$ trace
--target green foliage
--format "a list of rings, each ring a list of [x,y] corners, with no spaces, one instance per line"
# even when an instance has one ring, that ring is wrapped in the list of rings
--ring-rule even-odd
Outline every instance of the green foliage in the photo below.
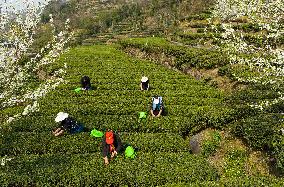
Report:
[[[248,103],[257,102],[261,100],[271,100],[277,97],[278,95],[279,94],[275,92],[270,89],[269,90],[269,86],[265,87],[266,88],[262,87],[255,86],[257,87],[250,87],[244,90],[236,92],[236,93],[231,96],[231,102],[237,104],[244,104]],[[252,108],[251,110],[253,110]]]
[[[197,33],[189,32],[179,32],[176,34],[178,38],[176,39],[179,41],[183,43],[184,44],[192,46],[197,45],[203,45],[207,42],[211,41],[214,42],[218,40],[216,39],[220,37],[218,34],[211,32],[212,33],[208,32],[205,33],[203,28],[198,28],[197,31]]]
[[[191,21],[189,20],[204,20],[210,18],[212,17],[210,16],[212,16],[210,12],[205,12],[198,14],[190,15],[184,19]]]
[[[13,133],[5,133],[2,139],[1,150],[0,155],[19,156],[25,154],[54,154],[58,153],[75,154],[83,154],[101,152],[101,146],[102,138],[97,138],[91,137],[89,132],[84,132],[79,134],[71,135],[66,135],[62,137],[58,138],[51,136],[50,132],[17,132]],[[175,133],[133,133],[121,132],[119,134],[122,140],[124,145],[130,144],[137,148],[138,152],[149,152],[154,153],[165,152],[180,153],[189,151],[186,140],[185,140],[179,135]]]
[[[130,58],[123,53],[111,47],[103,46],[75,48],[61,58],[59,63],[51,67],[47,67],[48,72],[52,73],[60,63],[68,63],[67,84],[60,86],[46,97],[40,101],[41,111],[24,118],[4,129],[4,136],[0,137],[1,147],[0,155],[14,156],[16,160],[7,164],[0,173],[3,186],[13,185],[26,186],[32,185],[36,186],[49,185],[65,186],[102,184],[111,176],[118,181],[117,185],[141,186],[162,185],[170,182],[201,183],[205,180],[218,180],[217,172],[209,166],[203,158],[194,157],[189,154],[187,142],[180,136],[185,132],[193,133],[209,127],[222,128],[228,123],[237,119],[247,113],[247,111],[234,110],[224,104],[224,94],[205,84],[187,76],[150,62]],[[96,128],[103,131],[107,128],[111,128],[119,132],[125,145],[129,144],[137,149],[137,160],[125,160],[120,156],[111,163],[109,170],[103,167],[102,159],[99,155],[101,139],[91,138],[87,132],[79,134],[57,138],[51,136],[50,132],[56,125],[53,119],[59,111],[67,112],[90,129]],[[149,111],[150,97],[157,93],[163,96],[168,115],[155,119],[148,117],[145,122],[138,123],[137,111]],[[257,138],[253,137],[249,125],[236,125],[236,127],[245,127],[243,131],[235,131],[248,140],[254,141],[258,144],[264,144],[270,137],[262,141],[260,127],[255,124]],[[89,75],[96,90],[76,94],[73,89],[79,87],[80,76]],[[206,156],[215,152],[221,137],[217,133],[212,135],[212,141],[205,143]],[[140,77],[146,74],[150,79],[151,90],[142,93],[139,89]],[[234,177],[233,172],[238,171],[237,176],[243,172],[237,168],[242,166],[240,161],[227,166],[227,177]],[[282,147],[277,143],[274,148],[277,159],[281,162]],[[153,43],[161,45],[169,45],[165,39],[154,38]],[[26,174],[30,170],[33,177],[29,178]],[[247,93],[259,97],[265,97],[259,94]],[[178,51],[169,51],[174,54]],[[266,127],[264,132],[270,129]],[[132,173],[132,167],[136,172]],[[118,172],[114,174],[110,170]],[[59,171],[59,175],[53,174]],[[114,184],[110,182],[105,185]],[[65,153],[65,157],[60,156]]]
[[[45,8],[41,16],[41,19],[42,23],[47,23],[49,20],[49,14],[52,14],[54,19],[56,20],[56,25],[59,26],[59,27],[64,25],[63,23],[65,22],[67,18],[70,18],[70,14],[74,14],[76,11],[76,5],[74,1],[69,1],[69,2],[62,0],[51,0]]]
[[[37,53],[44,47],[52,40],[53,36],[52,31],[52,27],[48,24],[44,24],[46,25],[43,25],[37,30],[35,35],[34,37],[35,41],[33,43],[31,48]]]
[[[244,177],[245,175],[244,169],[245,169],[246,152],[241,150],[234,150],[234,151],[227,153],[226,160],[225,171],[224,169],[225,176],[232,178],[237,177]]]
[[[206,137],[206,139],[202,144],[202,154],[207,157],[210,155],[211,155],[217,151],[217,149],[220,145],[221,140],[221,136],[219,132],[217,131],[213,131],[212,133],[211,131],[208,137]]]
[[[0,155],[15,158],[0,169],[0,181],[3,186],[80,186],[101,185],[107,186],[114,185],[142,186],[161,185],[174,181],[179,182],[193,182],[218,179],[218,174],[203,157],[194,156],[189,153],[188,142],[181,136],[184,131],[195,132],[207,127],[213,126],[221,128],[229,121],[233,120],[235,111],[228,107],[224,106],[224,94],[209,86],[185,75],[168,69],[160,65],[149,62],[131,58],[115,48],[108,46],[77,47],[61,57],[57,64],[51,67],[46,67],[49,73],[64,63],[68,63],[66,79],[68,83],[60,85],[43,99],[39,101],[41,107],[40,111],[14,122],[4,128],[0,141]],[[53,137],[50,131],[58,125],[54,120],[56,114],[61,111],[67,112],[90,130],[94,128],[103,131],[110,128],[119,133],[124,145],[130,145],[137,149],[137,157],[132,160],[120,155],[105,168],[101,154],[101,139],[90,137],[89,132],[59,137]],[[155,94],[162,95],[169,115],[158,118],[151,118],[148,114],[145,122],[138,123],[137,111],[149,111],[149,106],[151,102],[151,97]],[[77,93],[73,90],[79,86],[80,77],[88,74],[95,89],[91,91]],[[149,76],[151,90],[145,92],[139,90],[140,78],[144,75]]]
[[[269,146],[270,142],[273,138],[272,137],[274,136],[275,132],[274,130],[277,125],[279,122],[275,116],[271,115],[260,114],[253,117],[250,117],[242,120],[238,122],[234,125],[234,133],[238,136],[243,137],[252,148],[260,149],[264,149],[264,148]]]
[[[14,113],[18,113],[22,112],[25,107],[24,105],[22,106],[16,106],[3,109],[1,109],[0,116],[0,122],[3,123],[4,123],[5,120],[7,120],[7,116],[12,116],[16,114]]]
[[[259,25],[258,24],[248,23],[244,23],[242,24],[234,25],[233,28],[237,30],[241,30],[245,32],[257,32],[261,30]]]
[[[277,160],[276,164],[282,174],[283,172],[283,143],[279,134],[280,128],[279,128],[282,121],[279,114],[284,111],[282,102],[271,106],[261,112],[255,109],[251,109],[243,111],[242,119],[234,123],[231,127],[233,133],[238,137],[242,137],[251,148],[258,150],[262,150],[272,152],[272,156]],[[280,96],[279,95],[276,90],[269,85],[255,85],[243,90],[239,91],[232,95],[230,103],[234,105],[244,106],[248,104],[256,103],[260,101],[270,101]]]
[[[19,59],[17,63],[21,66],[24,66],[28,61],[29,63],[30,57],[26,55],[25,55],[23,56]]]
[[[45,8],[41,17],[42,23],[46,24],[49,20],[49,14],[53,14],[55,23],[58,27],[62,27],[66,19],[70,18],[71,27],[75,29],[87,29],[88,33],[82,33],[83,37],[84,37],[100,33],[111,32],[115,32],[122,33],[126,31],[138,31],[138,33],[146,31],[146,35],[150,36],[154,34],[158,35],[166,33],[171,33],[176,30],[180,20],[192,16],[201,19],[205,19],[209,17],[211,13],[205,10],[215,2],[212,0],[200,0],[202,1],[191,0],[187,1],[175,0],[166,1],[162,0],[149,0],[143,1],[135,0],[130,2],[125,0],[107,1],[102,1],[84,0],[85,1],[72,0],[67,1],[59,0],[61,1],[51,0]],[[119,28],[122,23],[130,24],[125,28]],[[86,21],[84,25],[84,20]]]
[[[218,69],[218,75],[222,76],[229,75],[230,76],[231,75],[230,72],[230,65],[225,65],[221,67]]]
[[[112,185],[119,186],[125,185],[132,186],[141,186],[162,185],[173,181],[182,182],[194,182],[208,180],[216,180],[218,177],[216,170],[209,166],[208,162],[204,158],[191,155],[187,153],[176,154],[174,153],[138,153],[137,157],[133,160],[125,158],[120,154],[107,168],[103,164],[103,160],[100,154],[95,153],[93,154],[66,154],[24,155],[13,160],[13,162],[8,162],[2,169],[0,180],[2,187],[10,185],[17,186],[27,186],[31,185],[36,186],[91,186],[95,185],[100,186],[108,186]]]
[[[130,47],[137,48],[143,51],[151,53],[163,53],[167,55],[176,57],[174,66],[179,69],[184,69],[188,67],[206,68],[208,69],[216,67],[225,65],[227,63],[225,55],[217,51],[207,50],[206,49],[190,48],[175,45],[162,38],[156,38],[135,38],[127,39],[120,41],[120,45],[124,48]]]
[[[235,134],[236,135],[244,138],[249,146],[254,149],[263,150],[267,150],[271,151],[276,159],[276,164],[281,174],[284,171],[283,166],[284,161],[283,158],[283,138],[279,131],[280,120],[276,115],[270,114],[258,114],[252,117],[248,117],[234,124],[232,129]]]
[[[219,180],[216,170],[212,168],[204,158],[188,154],[187,142],[179,135],[185,132],[193,133],[209,127],[222,128],[228,123],[242,117],[244,119],[233,124],[232,128],[235,135],[243,137],[253,149],[265,149],[269,147],[276,159],[278,168],[283,172],[284,154],[283,137],[278,132],[279,122],[273,116],[258,114],[256,116],[245,118],[255,112],[242,105],[247,102],[275,98],[276,92],[267,89],[255,90],[249,89],[235,95],[232,100],[236,104],[240,104],[240,108],[233,109],[229,106],[224,106],[224,95],[218,91],[188,77],[148,62],[130,58],[110,47],[96,46],[87,48],[82,47],[74,49],[65,57],[61,59],[60,63],[66,62],[70,65],[67,77],[69,83],[61,86],[39,102],[42,107],[41,111],[3,128],[0,139],[0,156],[13,156],[14,160],[0,169],[0,182],[2,186],[153,186],[174,183],[180,186],[283,186],[284,182],[277,179],[244,176],[244,162],[246,158],[246,153],[238,150],[227,154],[226,160],[225,177]],[[80,19],[76,19],[76,0],[63,3],[59,1],[52,1],[42,16],[42,23],[48,23],[48,14],[53,12],[56,24],[61,26],[67,17],[71,17],[72,27],[84,29],[84,33],[80,35],[82,41],[85,35],[97,34],[118,23],[126,20],[133,23],[142,23],[147,16],[154,16],[155,25],[162,25],[166,28],[174,25],[181,16],[182,11],[188,12],[183,3],[190,3],[190,9],[201,1],[171,1],[155,0],[144,7],[139,4],[124,4],[115,9],[94,11],[96,16],[81,14]],[[225,54],[214,50],[191,48],[175,45],[162,38],[139,38],[120,41],[122,48],[133,47],[149,53],[162,53],[175,58],[173,66],[181,70],[193,67],[210,69],[220,67],[219,74],[233,78],[232,74],[248,77],[257,75],[245,68],[233,68],[227,65],[228,61]],[[64,111],[69,113],[90,129],[94,127],[101,130],[111,128],[119,132],[124,143],[133,145],[138,151],[138,157],[134,160],[127,160],[120,156],[112,162],[106,169],[99,154],[101,140],[91,138],[87,132],[79,134],[57,138],[51,136],[50,130],[55,127],[54,117],[58,111]],[[210,40],[218,36],[209,33],[202,33],[207,24],[203,19],[210,17],[210,11],[190,16],[186,15],[188,20],[193,20],[191,27],[199,28],[197,33],[178,33],[184,43],[191,45]],[[138,123],[137,111],[149,111],[150,96],[157,93],[163,96],[169,115],[156,119],[148,117],[145,121]],[[94,83],[96,90],[78,94],[73,91],[79,84],[79,78],[84,75],[89,75]],[[257,46],[261,46],[268,42],[276,45],[283,44],[284,37],[279,37],[276,42],[254,34],[245,34],[244,39]],[[210,141],[204,143],[204,155],[207,156],[214,153],[220,144],[220,134],[214,133]],[[152,90],[143,93],[139,91],[139,83],[142,75],[150,75]],[[40,49],[50,36],[47,28],[40,33],[34,45]],[[255,32],[259,30],[258,25],[246,24],[233,26],[236,29]],[[22,106],[0,111],[0,123],[4,120],[4,116],[22,108]],[[45,67],[47,73],[52,74],[61,64]],[[275,112],[283,109],[283,104],[270,110]],[[207,3],[212,1],[202,1],[202,3]],[[20,63],[25,63],[26,58]],[[181,11],[177,13],[179,7]]]
[[[278,131],[279,132],[275,132],[275,134],[271,142],[271,149],[273,150],[273,154],[276,159],[276,165],[279,171],[279,173],[283,175],[284,173],[284,138],[282,133]],[[279,127],[282,128],[283,128],[284,125],[283,124]]]
[[[191,183],[169,183],[162,186],[165,187],[186,187],[190,186],[199,187],[218,187],[229,186],[227,187],[234,186],[242,186],[246,187],[257,186],[265,186],[269,187],[282,186],[284,185],[284,180],[274,177],[255,177],[247,176],[244,176],[240,177],[222,178],[218,181],[210,181]]]
[[[241,64],[243,65],[237,64],[239,65],[233,64],[235,65],[230,64],[232,65],[226,65],[222,67],[219,68],[218,73],[219,75],[223,76],[225,75],[234,81],[238,81],[239,83],[248,84],[251,86],[254,84],[258,86],[261,86],[259,84],[253,83],[246,80],[252,80],[256,78],[263,80],[263,82],[268,81],[273,77],[271,76],[263,76],[263,73],[255,69],[251,69],[248,65]],[[251,60],[251,59],[259,57],[259,54],[255,53],[256,54],[241,54],[237,55],[241,58],[243,58],[246,60]],[[270,88],[271,85],[269,84],[267,85],[262,85]],[[267,56],[266,59],[268,59],[271,57]]]
[[[83,34],[88,35],[97,34],[99,31],[100,33],[101,26],[95,22],[96,20],[96,19],[91,17],[85,16],[81,16],[75,21],[77,22],[76,25],[80,28],[85,30],[88,31]]]
[[[262,47],[267,45],[268,44],[274,47],[280,46],[284,44],[284,37],[282,36],[274,38],[269,38],[264,35],[259,34],[255,34],[247,33],[245,34],[244,35],[244,40],[245,40],[250,44],[252,44],[256,46],[257,47]]]

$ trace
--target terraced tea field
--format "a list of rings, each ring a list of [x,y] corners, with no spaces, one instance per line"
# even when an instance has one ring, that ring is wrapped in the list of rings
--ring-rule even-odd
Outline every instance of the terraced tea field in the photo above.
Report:
[[[13,160],[6,162],[5,166],[0,166],[0,186],[153,186],[174,183],[209,186],[217,185],[220,177],[217,171],[203,156],[190,154],[189,141],[185,136],[187,132],[194,133],[208,127],[221,127],[233,119],[235,111],[225,104],[224,94],[218,90],[181,73],[168,69],[164,66],[133,58],[111,46],[97,45],[96,46],[76,47],[60,58],[58,65],[68,64],[66,79],[69,83],[63,84],[40,101],[41,110],[31,115],[11,124],[3,129],[3,133],[0,139],[1,157],[6,155]],[[104,131],[109,127],[120,135],[124,145],[129,144],[137,149],[137,157],[133,160],[125,158],[122,153],[108,166],[104,166],[101,154],[101,139],[90,137],[89,132],[85,132],[73,135],[67,135],[60,137],[53,137],[51,131],[57,125],[54,120],[56,114],[61,111],[67,112],[90,129],[94,128]],[[138,122],[138,112],[143,111],[149,112],[151,97],[155,94],[162,95],[168,114],[155,120],[149,116],[145,122]],[[74,92],[75,88],[79,87],[79,81],[82,75],[89,75],[95,90],[79,93]],[[140,80],[143,75],[149,76],[151,88],[148,92],[141,92],[139,86]]]

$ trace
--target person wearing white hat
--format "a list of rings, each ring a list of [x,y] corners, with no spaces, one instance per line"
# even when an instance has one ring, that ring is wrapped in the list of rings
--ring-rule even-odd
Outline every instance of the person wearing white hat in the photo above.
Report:
[[[60,123],[60,125],[54,132],[53,130],[53,135],[56,136],[56,137],[61,135],[66,131],[73,134],[74,133],[80,132],[83,131],[84,127],[76,121],[70,117],[69,116],[68,114],[63,112],[59,112],[56,117],[55,120],[57,123]]]
[[[140,87],[142,91],[145,90],[149,90],[149,81],[148,77],[143,76],[141,79],[141,82]]]
[[[155,117],[159,117],[162,113],[164,109],[163,103],[162,101],[162,97],[157,95],[155,95],[152,99],[152,106],[150,111],[152,116]]]

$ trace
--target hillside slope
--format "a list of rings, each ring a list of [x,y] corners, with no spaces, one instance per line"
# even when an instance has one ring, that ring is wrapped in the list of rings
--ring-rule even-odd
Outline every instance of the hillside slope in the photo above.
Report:
[[[196,132],[208,127],[223,127],[225,122],[230,121],[235,111],[225,105],[223,93],[189,76],[170,70],[163,66],[146,61],[139,60],[131,57],[111,46],[96,45],[96,46],[74,48],[60,59],[49,71],[68,62],[66,79],[68,83],[64,84],[40,101],[41,110],[40,111],[11,124],[2,130],[0,155],[9,161],[1,161],[0,180],[2,186],[87,186],[91,185],[102,186],[152,186],[172,184],[179,186],[190,185],[213,186],[226,184],[231,186],[245,184],[249,186],[263,184],[269,185],[272,179],[265,177],[236,179],[238,178],[223,178],[204,156],[192,155],[189,150],[188,139],[183,136],[190,132]],[[57,125],[53,119],[59,111],[67,112],[90,129],[95,128],[104,131],[108,128],[111,128],[120,134],[124,145],[133,145],[137,150],[137,157],[133,160],[124,158],[123,154],[111,162],[108,168],[104,166],[101,154],[101,139],[91,138],[88,131],[73,135],[67,135],[56,138],[49,132]],[[156,119],[148,117],[146,122],[138,123],[138,111],[148,111],[151,98],[154,94],[162,95],[169,115]],[[89,75],[96,90],[75,94],[74,89],[79,86],[79,78],[84,75]],[[150,78],[152,89],[147,92],[139,91],[140,77],[146,75]],[[272,185],[281,185],[284,181],[273,179]]]
[[[13,160],[7,162],[5,166],[1,166],[0,178],[2,186],[57,185],[71,186],[78,185],[85,186],[90,184],[105,185],[117,184],[122,185],[161,185],[172,181],[179,182],[190,182],[216,180],[218,175],[215,169],[202,157],[195,156],[189,153],[188,143],[180,134],[187,129],[201,129],[210,124],[220,124],[232,109],[223,106],[223,96],[221,92],[189,77],[156,64],[131,58],[111,47],[106,46],[76,47],[60,59],[60,63],[67,62],[69,67],[67,73],[68,84],[62,85],[56,90],[40,101],[41,111],[34,114],[10,125],[1,138],[1,156],[6,155]],[[56,138],[52,136],[50,132],[56,125],[54,118],[59,111],[65,111],[88,127],[103,130],[110,127],[120,134],[124,143],[131,144],[139,150],[136,160],[125,160],[122,155],[112,162],[109,167],[104,167],[100,152],[100,139],[91,138],[88,132]],[[148,111],[151,97],[155,93],[160,94],[164,99],[169,114],[159,119],[148,118],[146,122],[138,123],[137,115],[139,111]],[[74,92],[82,75],[89,75],[97,89],[79,94]],[[142,75],[148,75],[151,81],[152,89],[148,92],[139,92],[139,83]],[[113,176],[114,181],[108,179]]]

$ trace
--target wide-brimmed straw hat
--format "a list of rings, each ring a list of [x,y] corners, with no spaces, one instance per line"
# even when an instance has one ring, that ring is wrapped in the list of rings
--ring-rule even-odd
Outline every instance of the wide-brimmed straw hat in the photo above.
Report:
[[[143,76],[141,79],[141,82],[145,82],[148,81],[148,77]]]
[[[67,118],[68,116],[68,114],[63,112],[59,112],[56,117],[55,120],[56,122],[60,122]]]

